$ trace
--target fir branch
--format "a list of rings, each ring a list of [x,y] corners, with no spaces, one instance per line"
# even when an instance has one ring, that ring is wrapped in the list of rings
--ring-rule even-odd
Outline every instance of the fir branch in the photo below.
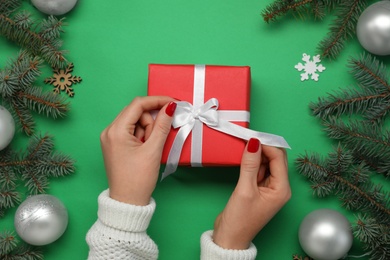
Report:
[[[24,11],[20,13],[16,14],[14,20],[6,15],[0,13],[0,34],[30,51],[34,56],[38,56],[48,62],[52,68],[60,68],[65,67],[67,61],[64,55],[67,51],[60,50],[61,42],[56,39],[61,31],[62,33],[63,18],[59,20],[52,16],[45,20],[35,27],[40,29],[42,31],[35,31],[31,29],[34,23]]]
[[[386,100],[390,97],[390,93],[378,93],[371,89],[367,88],[363,90],[359,91],[352,88],[335,91],[335,94],[329,94],[327,98],[319,97],[317,102],[315,104],[314,102],[310,103],[309,107],[312,111],[314,115],[324,119],[332,115],[338,117],[344,114],[351,115],[354,113],[362,113],[366,112],[368,108],[375,106]]]
[[[31,26],[32,27],[34,22],[31,18],[31,14],[28,12],[24,10],[23,10],[20,12],[15,14],[14,18],[13,16],[13,21],[16,26],[24,30],[31,30]]]
[[[22,180],[25,181],[25,186],[28,190],[30,194],[35,195],[45,193],[49,186],[49,184],[47,176],[43,175],[42,173],[38,172],[35,171],[35,167],[31,168],[33,169],[28,169],[22,172]]]
[[[381,260],[385,260],[389,258],[390,254],[389,250],[390,236],[390,228],[389,219],[387,219],[387,223],[380,222],[375,218],[364,215],[359,214],[356,218],[356,223],[353,227],[353,235],[363,242],[364,246],[364,250],[368,251],[371,256],[370,260],[371,259]]]
[[[358,18],[365,8],[366,4],[366,0],[353,0],[349,1],[342,1],[339,6],[338,12],[336,18],[331,26],[327,37],[319,43],[318,49],[322,53],[322,57],[333,59],[337,58],[336,57],[344,46],[344,42],[349,38],[353,37],[355,33],[355,29]]]
[[[17,248],[17,245],[18,241],[11,231],[5,231],[4,232],[0,232],[0,256],[3,256],[8,254]]]
[[[358,210],[374,215],[379,219],[390,221],[390,202],[388,193],[384,192],[380,185],[375,185],[367,180],[366,176],[368,171],[362,163],[359,167],[345,167],[348,163],[352,166],[352,154],[343,147],[339,145],[334,152],[329,154],[327,160],[321,160],[317,154],[301,156],[296,161],[299,172],[313,182],[324,181],[333,183],[333,190],[347,209]],[[325,196],[331,194],[325,190],[325,193],[320,193],[319,196]],[[356,177],[357,174],[361,176]],[[362,179],[359,181],[356,179]],[[361,180],[365,180],[363,183]]]
[[[5,260],[43,260],[43,255],[41,251],[37,248],[28,246],[26,244],[19,242],[17,238],[13,234],[12,232],[8,231],[0,232],[0,259]]]
[[[9,67],[11,67],[11,74],[18,79],[18,90],[24,90],[29,87],[35,82],[36,78],[40,76],[41,72],[39,70],[43,61],[36,56],[33,56],[24,51],[21,51],[18,56],[18,57],[15,61],[11,61]]]
[[[373,56],[369,54],[365,54],[363,53],[359,59],[351,58],[349,62],[350,71],[358,82],[365,88],[371,88],[375,89],[380,93],[386,93],[390,94],[390,86],[388,80],[387,80],[389,75],[383,62],[381,62]]]
[[[0,14],[8,15],[16,11],[16,9],[20,7],[21,3],[21,1],[19,0],[0,0]]]
[[[59,35],[64,32],[62,28],[62,27],[64,24],[63,20],[59,20],[57,19],[53,16],[49,16],[47,20],[43,20],[41,24],[41,27],[39,33],[40,37],[42,37],[44,39],[57,39],[61,36]]]
[[[13,208],[21,202],[20,195],[19,193],[14,190],[10,189],[8,189],[2,188],[4,189],[0,189],[0,208],[5,209]]]
[[[369,122],[370,123],[378,125],[383,123],[383,122],[390,111],[390,94],[383,99],[379,100],[378,101],[375,105],[373,105],[368,108],[367,108],[366,112],[364,116]]]
[[[74,162],[69,156],[57,152],[53,152],[54,148],[54,144],[51,136],[48,135],[40,136],[35,135],[30,138],[26,151],[17,153],[8,148],[0,152],[0,213],[9,208],[16,206],[20,201],[20,194],[16,189],[16,181],[23,181],[29,193],[32,194],[45,193],[49,186],[49,177],[60,177],[68,175],[75,171]],[[5,185],[6,181],[9,184]]]
[[[14,118],[16,118],[16,123],[20,126],[22,131],[27,135],[30,136],[33,134],[35,125],[33,117],[31,113],[22,101],[16,98],[12,98],[14,99],[9,100],[9,109]]]
[[[283,0],[276,0],[276,1],[267,6],[262,12],[262,15],[265,22],[269,23],[270,21],[274,21],[279,17],[284,15],[290,11],[296,11],[300,9],[307,8],[307,5],[311,3],[316,0],[287,0],[289,1]]]
[[[42,92],[42,88],[38,87],[30,87],[24,91],[20,91],[16,93],[17,97],[22,100],[23,100],[25,105],[31,110],[38,112],[40,114],[46,114],[46,116],[54,118],[61,117],[65,116],[65,115],[68,110],[68,103],[65,103],[65,98],[55,94],[52,92]]]
[[[62,177],[70,174],[74,172],[75,170],[74,164],[74,160],[68,156],[60,153],[53,153],[55,154],[51,155],[50,159],[43,162],[39,165],[40,171],[49,173],[48,174],[48,176],[57,177]]]
[[[35,125],[31,111],[34,111],[40,114],[44,114],[53,118],[63,117],[69,109],[69,105],[64,98],[49,91],[43,93],[42,89],[33,85],[40,73],[39,69],[42,61],[35,56],[33,56],[24,51],[21,51],[15,60],[9,62],[9,64],[4,70],[0,70],[0,94],[4,101],[4,105],[9,109],[15,120],[24,132],[29,136],[33,134]]]
[[[51,153],[54,146],[54,143],[51,136],[47,135],[42,136],[44,137],[38,136],[34,136],[29,140],[29,144],[27,149],[28,153],[26,157],[26,159],[30,160],[31,159],[38,159],[46,157]]]
[[[318,20],[322,20],[326,15],[326,7],[323,1],[313,1],[311,4],[314,16],[314,18]]]
[[[13,96],[14,93],[18,87],[18,79],[16,75],[11,74],[11,71],[7,69],[0,71],[0,94],[2,98],[5,98]]]
[[[27,260],[43,260],[44,258],[43,254],[39,251],[34,251],[36,250],[29,248],[31,247],[25,247],[18,249],[15,253],[8,255],[4,256],[4,260],[22,260],[20,259]]]
[[[364,158],[364,160],[369,161],[375,159],[375,163],[378,165],[377,168],[378,172],[383,174],[386,176],[390,176],[390,171],[386,171],[386,168],[383,167],[390,157],[390,133],[388,132],[382,133],[380,129],[374,125],[360,123],[357,121],[350,121],[349,124],[345,124],[341,119],[330,118],[330,121],[324,121],[325,130],[330,138],[343,141],[344,144],[351,150],[353,154],[359,158]]]
[[[325,119],[332,115],[338,117],[344,114],[351,115],[355,113],[361,113],[363,116],[369,123],[379,125],[384,121],[390,110],[390,86],[387,79],[388,74],[384,65],[371,55],[367,54],[368,55],[361,55],[360,59],[351,59],[349,63],[351,70],[351,72],[361,87],[361,89],[349,88],[337,91],[333,94],[331,94],[324,98],[320,97],[316,103],[312,102],[309,106],[315,116]]]
[[[297,254],[294,254],[292,257],[293,260],[314,260],[314,259],[307,256],[305,256],[303,257]]]

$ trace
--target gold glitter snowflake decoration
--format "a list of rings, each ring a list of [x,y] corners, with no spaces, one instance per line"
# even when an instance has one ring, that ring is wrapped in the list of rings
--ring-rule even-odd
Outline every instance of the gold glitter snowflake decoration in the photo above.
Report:
[[[48,78],[43,81],[47,84],[51,84],[55,87],[54,91],[57,95],[58,94],[62,91],[66,91],[66,93],[71,97],[75,96],[74,95],[73,88],[71,88],[72,84],[80,83],[82,79],[78,76],[72,76],[71,72],[73,72],[74,64],[70,62],[65,70],[61,69],[54,69],[54,72],[53,77]]]

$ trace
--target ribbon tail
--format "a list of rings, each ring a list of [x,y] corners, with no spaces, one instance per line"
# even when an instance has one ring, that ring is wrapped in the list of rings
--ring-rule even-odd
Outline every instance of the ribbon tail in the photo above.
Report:
[[[252,130],[224,120],[220,120],[218,126],[209,126],[209,127],[221,132],[243,139],[248,141],[251,138],[255,137],[259,139],[262,144],[276,147],[292,149],[284,138],[280,136],[267,133],[260,132]]]
[[[194,123],[190,124],[188,124],[181,127],[178,132],[175,138],[168,156],[165,168],[163,173],[162,174],[161,181],[168,176],[176,171],[179,161],[184,143],[192,129],[194,125]]]

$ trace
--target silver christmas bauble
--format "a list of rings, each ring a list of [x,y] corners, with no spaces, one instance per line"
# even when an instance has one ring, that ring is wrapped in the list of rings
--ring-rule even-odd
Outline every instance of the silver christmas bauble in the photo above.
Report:
[[[373,54],[380,55],[390,55],[390,1],[380,1],[369,6],[361,15],[358,20],[357,27],[357,36],[360,43],[365,49]]]
[[[7,147],[12,140],[15,132],[15,124],[14,120],[12,116],[8,110],[2,106],[0,106],[0,151]]]
[[[54,196],[46,194],[41,194],[39,195],[35,195],[28,198],[19,206],[15,214],[14,222],[17,233],[24,241],[32,245],[39,246],[50,244],[59,238],[66,230],[68,223],[68,214],[67,210],[62,202]]]
[[[51,15],[62,15],[68,12],[73,9],[77,2],[77,0],[31,0],[32,4],[40,11],[46,14]]]
[[[299,229],[299,241],[303,250],[312,258],[319,260],[336,260],[345,256],[351,248],[353,241],[353,237],[349,221],[341,214],[335,210],[327,209],[321,209],[312,212],[305,217],[302,222]]]

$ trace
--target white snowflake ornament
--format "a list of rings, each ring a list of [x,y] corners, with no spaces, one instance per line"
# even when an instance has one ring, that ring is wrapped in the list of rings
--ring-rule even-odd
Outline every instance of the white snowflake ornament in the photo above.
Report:
[[[326,68],[320,64],[316,64],[320,62],[321,62],[320,57],[320,55],[313,56],[313,60],[311,62],[310,60],[310,56],[305,53],[303,53],[303,55],[302,59],[305,63],[306,64],[299,63],[294,67],[299,71],[305,70],[304,71],[304,73],[300,74],[301,76],[301,81],[307,80],[309,79],[309,75],[311,75],[311,79],[318,81],[319,74],[316,73],[317,71],[320,72],[324,71]]]

